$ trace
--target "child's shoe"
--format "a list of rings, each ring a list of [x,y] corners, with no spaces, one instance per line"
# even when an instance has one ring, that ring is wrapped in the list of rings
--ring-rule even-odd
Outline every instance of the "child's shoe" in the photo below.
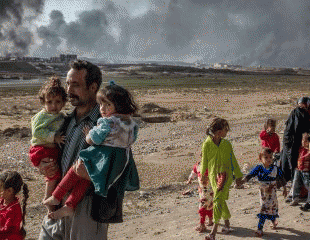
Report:
[[[255,230],[255,235],[258,237],[262,237],[263,235],[263,231],[261,230],[257,230],[256,232]]]
[[[292,200],[290,204],[290,206],[295,206],[299,205],[300,200],[297,198],[296,198]]]
[[[194,229],[200,233],[206,232],[207,230],[206,226],[204,225],[206,224],[200,224],[199,226]]]
[[[286,200],[285,198],[285,203],[291,203],[292,201],[292,196],[287,196]]]
[[[310,203],[307,202],[305,205],[300,207],[301,210],[304,211],[309,211],[310,209]]]

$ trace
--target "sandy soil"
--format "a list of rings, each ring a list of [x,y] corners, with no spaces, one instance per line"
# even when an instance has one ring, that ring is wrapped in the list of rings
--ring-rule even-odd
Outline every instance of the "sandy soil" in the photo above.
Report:
[[[204,239],[204,234],[197,233],[194,228],[200,220],[197,213],[198,205],[197,182],[190,186],[184,184],[193,165],[199,158],[202,141],[206,138],[205,130],[210,120],[216,115],[228,119],[231,126],[231,131],[227,137],[233,144],[236,156],[242,169],[244,163],[248,163],[252,166],[258,163],[257,155],[260,144],[258,135],[267,117],[273,117],[278,119],[277,131],[281,138],[286,118],[293,108],[297,98],[303,95],[308,95],[306,91],[240,91],[236,89],[228,89],[221,91],[206,89],[176,90],[167,89],[163,90],[147,90],[135,92],[136,99],[141,107],[149,102],[174,111],[162,115],[156,110],[152,113],[145,113],[142,117],[152,118],[165,115],[172,121],[159,123],[146,123],[142,121],[138,139],[133,149],[141,180],[141,191],[126,194],[124,205],[125,222],[121,224],[110,224],[109,239]],[[29,163],[27,156],[29,145],[29,135],[30,119],[40,108],[38,101],[34,96],[13,97],[7,98],[2,96],[0,110],[0,132],[1,136],[0,157],[0,169],[15,169],[21,172],[30,186],[31,195],[27,210],[27,239],[37,239],[45,209],[40,203],[43,195],[44,179]],[[241,190],[232,189],[228,203],[232,214],[231,224],[235,231],[228,236],[219,233],[217,239],[240,239],[255,238],[253,234],[257,224],[256,214],[259,208],[259,201],[257,185],[254,180]],[[279,190],[278,195],[280,206],[279,230],[271,230],[268,221],[265,225],[265,234],[264,239],[310,239],[310,213],[301,211],[298,207],[288,206],[284,201]],[[184,196],[180,193],[187,189],[191,189],[191,194]],[[70,109],[69,105],[66,110]]]

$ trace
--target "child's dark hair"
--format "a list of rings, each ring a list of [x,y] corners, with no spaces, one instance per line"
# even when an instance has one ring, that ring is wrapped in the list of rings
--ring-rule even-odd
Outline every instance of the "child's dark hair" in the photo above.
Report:
[[[264,126],[264,129],[267,130],[268,126],[275,127],[276,127],[276,125],[277,121],[274,119],[271,118],[267,119],[267,120]]]
[[[261,160],[263,155],[265,154],[272,155],[273,153],[271,149],[269,148],[262,148],[262,149],[259,154],[259,160]]]
[[[55,76],[53,77],[51,77],[49,81],[44,85],[41,88],[39,92],[39,97],[41,104],[44,104],[46,99],[46,96],[61,96],[64,103],[67,101],[67,95],[65,90],[64,87],[61,86],[61,81],[59,77]]]
[[[22,223],[21,230],[23,235],[25,236],[26,232],[24,228],[25,222],[26,208],[27,204],[27,200],[29,197],[29,192],[27,184],[23,182],[23,180],[21,176],[18,172],[14,171],[5,171],[0,174],[0,183],[4,189],[12,188],[15,194],[19,193],[22,188],[23,192],[22,211]]]
[[[213,120],[209,126],[207,127],[206,134],[210,136],[212,136],[214,135],[216,131],[225,129],[230,130],[229,126],[228,121],[222,118],[218,118],[218,117],[214,119]]]
[[[104,88],[99,90],[97,94],[97,99],[98,101],[102,101],[106,98],[111,102],[114,104],[115,109],[117,113],[122,114],[134,114],[138,110],[138,106],[137,105],[134,101],[132,96],[130,92],[122,87],[112,82],[110,84]]]

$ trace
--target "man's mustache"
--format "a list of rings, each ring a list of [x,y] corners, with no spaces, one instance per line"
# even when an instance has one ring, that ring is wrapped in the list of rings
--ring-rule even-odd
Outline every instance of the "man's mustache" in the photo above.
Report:
[[[76,95],[70,94],[67,96],[70,98],[74,98],[78,99],[80,98]]]

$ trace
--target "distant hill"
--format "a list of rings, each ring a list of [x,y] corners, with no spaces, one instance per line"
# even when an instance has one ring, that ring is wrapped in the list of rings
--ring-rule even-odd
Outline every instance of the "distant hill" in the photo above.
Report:
[[[41,74],[41,71],[37,69],[32,65],[30,63],[24,62],[13,62],[9,61],[5,62],[6,61],[0,61],[0,73],[20,73],[37,74]]]

